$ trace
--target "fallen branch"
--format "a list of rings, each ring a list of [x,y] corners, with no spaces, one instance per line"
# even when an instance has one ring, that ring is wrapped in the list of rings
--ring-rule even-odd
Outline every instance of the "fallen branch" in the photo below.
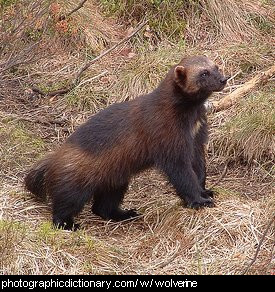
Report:
[[[244,83],[243,86],[237,89],[223,98],[219,101],[214,101],[213,103],[214,111],[216,112],[224,110],[230,107],[235,104],[255,87],[266,83],[275,73],[275,65],[273,65],[269,70],[262,72],[259,73],[254,77],[250,80]]]
[[[65,119],[54,119],[36,118],[32,118],[19,115],[15,114],[11,114],[0,111],[0,116],[7,117],[17,121],[25,121],[33,123],[38,123],[44,125],[52,125],[50,124],[58,125],[63,127],[67,122],[67,120]]]
[[[259,243],[254,256],[252,260],[246,268],[242,274],[243,275],[245,275],[251,267],[255,262],[258,256],[260,249],[267,234],[272,225],[273,223],[274,225],[275,216],[274,214],[268,223],[266,228]]]
[[[89,0],[85,0],[81,1],[78,5],[78,6],[73,9],[68,13],[66,14],[68,15],[64,15],[59,18],[59,20],[63,20],[67,18],[77,11],[81,8],[83,7],[83,5]]]
[[[32,90],[37,93],[44,96],[48,96],[63,95],[67,93],[77,86],[79,84],[82,74],[93,64],[111,52],[124,43],[128,41],[135,35],[147,24],[149,20],[147,20],[142,23],[130,34],[114,45],[110,48],[105,51],[91,61],[85,63],[79,70],[71,84],[68,87],[45,93],[38,88],[32,86]]]
[[[71,85],[65,88],[52,91],[51,91],[47,93],[43,92],[43,91],[36,87],[31,87],[32,91],[35,93],[37,93],[43,96],[47,96],[50,97],[59,95],[63,95],[67,93],[73,89],[74,87],[75,86]]]

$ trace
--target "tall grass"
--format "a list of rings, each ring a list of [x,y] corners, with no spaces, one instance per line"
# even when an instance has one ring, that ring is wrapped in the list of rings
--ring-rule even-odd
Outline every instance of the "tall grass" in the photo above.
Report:
[[[259,38],[258,32],[269,32],[272,25],[271,17],[264,8],[264,4],[254,0],[237,1],[231,0],[227,1],[215,0],[177,0],[173,1],[167,0],[143,0],[139,1],[131,0],[99,0],[104,10],[107,15],[114,15],[124,21],[131,23],[140,21],[144,17],[149,19],[149,26],[157,40],[169,39],[173,41],[186,37],[195,43],[203,39],[207,42],[214,42],[218,37],[233,38],[236,40],[245,40],[257,35]]]
[[[274,152],[275,142],[274,138],[275,128],[275,113],[273,104],[274,94],[274,89],[269,88],[266,90],[253,93],[245,99],[232,117],[228,119],[223,126],[218,129],[214,135],[213,140],[217,155],[221,155],[230,159],[234,159],[235,161],[244,160],[249,163],[256,162],[261,163],[274,161]]]
[[[164,77],[172,65],[178,62],[182,57],[184,53],[185,47],[172,47],[166,44],[160,44],[157,50],[151,50],[147,48],[139,48],[138,56],[129,61],[122,69],[117,81],[111,88],[113,95],[116,96],[116,101],[122,101],[132,99],[142,94],[148,93],[157,87],[159,83]]]

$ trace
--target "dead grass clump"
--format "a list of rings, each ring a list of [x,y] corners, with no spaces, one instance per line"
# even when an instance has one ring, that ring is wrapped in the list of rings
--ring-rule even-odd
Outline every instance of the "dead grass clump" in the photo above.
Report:
[[[239,105],[238,109],[234,112],[230,118],[227,117],[227,121],[220,127],[216,131],[213,135],[212,140],[213,145],[216,155],[224,157],[236,161],[243,160],[250,164],[256,161],[257,163],[274,162],[274,149],[275,115],[272,103],[274,93],[270,87],[265,91],[261,91],[251,94]]]
[[[207,21],[215,32],[217,36],[220,36],[226,39],[234,37],[236,41],[237,40],[243,40],[248,39],[253,36],[254,37],[258,34],[257,30],[251,20],[254,14],[261,15],[261,11],[260,6],[257,1],[234,1],[230,0],[225,2],[218,0],[201,0],[199,2],[203,12],[201,16],[208,20]]]
[[[213,53],[213,56],[219,64],[221,68],[225,70],[227,75],[233,76],[236,75],[229,85],[226,90],[233,90],[237,87],[234,86],[240,86],[238,83],[246,81],[257,72],[267,68],[273,65],[274,59],[273,44],[266,41],[255,40],[251,40],[251,41],[239,43],[233,42],[227,42],[222,45],[215,51],[215,56]],[[233,80],[236,84],[232,84]]]
[[[133,58],[126,63],[118,76],[118,81],[111,86],[113,97],[111,101],[122,101],[132,99],[142,94],[146,94],[156,88],[159,83],[164,77],[172,65],[180,61],[183,55],[183,47],[170,46],[169,44],[161,44],[157,50],[151,50],[148,48],[140,48],[136,57]]]
[[[172,39],[179,36],[183,32],[186,25],[186,21],[183,15],[184,9],[186,5],[184,5],[183,1],[166,1],[168,0],[160,1],[156,0],[150,1],[146,0],[138,1],[139,2],[132,0],[128,1],[122,0],[111,0],[113,1],[100,0],[103,9],[107,15],[114,15],[118,18],[122,19],[126,22],[132,24],[133,20],[136,22],[140,22],[144,17],[149,17],[149,25],[152,31],[148,31],[144,36],[148,38],[154,31],[153,41],[156,41],[165,37]]]
[[[43,47],[41,47],[42,39],[47,27],[49,14],[49,1],[42,0],[28,1],[30,0],[24,1],[19,0],[5,3],[1,7],[0,36],[1,45],[0,50],[0,73],[2,74],[23,64],[28,64],[37,60],[42,57],[45,52],[43,52]],[[40,54],[37,54],[37,49],[39,49]],[[44,42],[44,48],[46,45]]]
[[[7,185],[1,189],[0,206],[0,274],[96,274],[110,274],[122,272],[128,259],[123,249],[115,243],[110,244],[92,234],[82,230],[72,233],[53,228],[50,220],[50,214],[49,207],[25,196],[18,189],[11,193],[12,185]]]
[[[144,16],[150,19],[149,25],[151,30],[145,34],[145,38],[148,38],[150,33],[154,35],[153,41],[166,39],[175,40],[185,37],[194,44],[202,41],[212,43],[220,38],[230,38],[239,41],[249,40],[252,37],[260,37],[261,34],[269,33],[272,26],[272,13],[270,13],[270,5],[265,4],[258,1],[230,1],[210,0],[188,1],[181,0],[173,1],[160,1],[156,0],[152,1],[146,0],[139,1],[113,0],[111,1],[99,0],[108,15],[114,15],[119,18],[122,18],[129,23],[133,20],[140,21]]]
[[[98,8],[93,1],[87,1],[82,8],[72,15],[71,20],[75,27],[80,31],[84,38],[85,42],[85,47],[87,51],[87,58],[93,58],[118,39],[122,37],[122,33],[119,25],[115,21],[114,19],[108,18],[103,17]],[[63,13],[66,11],[70,11],[76,7],[76,1],[71,0],[69,1],[60,1]]]

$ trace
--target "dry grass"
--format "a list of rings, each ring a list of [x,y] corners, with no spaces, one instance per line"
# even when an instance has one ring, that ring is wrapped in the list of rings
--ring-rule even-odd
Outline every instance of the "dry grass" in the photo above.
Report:
[[[48,41],[39,59],[16,66],[11,70],[5,70],[0,79],[0,162],[2,166],[0,170],[0,274],[229,274],[241,274],[252,260],[267,224],[274,214],[275,207],[273,177],[265,164],[272,156],[265,156],[270,147],[274,124],[274,111],[269,102],[272,97],[271,84],[246,98],[250,112],[245,105],[210,116],[211,130],[209,157],[208,186],[218,181],[228,155],[235,161],[242,155],[244,164],[229,164],[227,174],[216,187],[216,207],[197,211],[184,208],[163,176],[153,171],[149,171],[133,179],[124,204],[128,208],[137,208],[142,215],[138,220],[119,223],[107,222],[91,214],[89,205],[76,219],[81,225],[81,230],[74,232],[52,229],[50,206],[32,199],[22,188],[22,178],[29,166],[48,150],[53,149],[92,113],[112,102],[125,100],[147,92],[154,88],[162,78],[170,65],[176,62],[185,54],[206,53],[219,64],[221,68],[233,77],[224,92],[213,97],[218,98],[236,88],[256,73],[274,62],[270,24],[272,7],[252,2],[227,1],[222,4],[231,6],[228,10],[221,6],[221,1],[197,1],[203,4],[200,13],[190,4],[189,17],[185,19],[185,40],[170,38],[171,32],[165,30],[161,38],[157,38],[153,35],[160,27],[150,25],[133,40],[116,50],[86,71],[78,87],[65,96],[43,97],[30,90],[31,86],[36,86],[45,92],[66,86],[82,64],[112,45],[131,31],[134,21],[126,27],[116,24],[115,19],[103,17],[95,1],[88,1],[83,8],[68,19],[67,29],[55,20],[75,7],[75,1],[53,1],[57,6],[51,8],[50,33],[43,35],[41,42]],[[270,227],[255,262],[249,270],[250,274],[274,274],[274,226]],[[6,64],[6,54],[0,54],[0,64]],[[246,165],[250,159],[259,164]],[[235,10],[239,6],[235,18],[230,11]],[[169,36],[167,41],[162,40],[164,35]]]
[[[270,165],[274,165],[274,150],[275,114],[272,102],[274,93],[274,87],[273,89],[268,86],[265,91],[250,94],[240,105],[225,122],[222,126],[220,125],[218,129],[214,132],[211,140],[214,145],[216,155],[225,157],[232,160],[237,161],[241,159],[250,163],[254,162],[261,163],[269,163]]]
[[[7,1],[1,4],[0,37],[2,44],[0,48],[0,73],[2,74],[7,71],[14,70],[20,65],[36,61],[44,55],[44,51],[41,46],[42,42],[45,48],[46,44],[43,40],[44,34],[48,25],[48,12],[49,6],[48,1],[42,0],[28,1],[30,0],[24,1],[24,2],[20,0],[12,2]],[[38,48],[40,53],[41,54],[36,54]]]
[[[99,2],[103,6],[103,10],[109,15],[114,15],[128,22],[140,21],[145,16],[150,19],[149,25],[150,29],[144,36],[154,42],[166,39],[173,41],[183,37],[193,44],[197,44],[201,42],[210,43],[216,42],[221,39],[233,39],[236,41],[242,41],[254,38],[258,39],[264,34],[272,31],[274,16],[274,9],[263,1],[236,1],[204,0],[192,1],[180,0],[172,1],[166,0],[162,1],[154,0],[144,0],[140,1],[128,0],[100,0]]]
[[[125,203],[126,207],[137,207],[144,216],[135,221],[120,223],[105,222],[91,214],[88,206],[78,219],[82,226],[82,230],[75,232],[69,232],[52,229],[50,222],[50,209],[42,203],[37,203],[12,185],[6,185],[1,192],[1,222],[0,227],[1,255],[0,273],[13,274],[80,274],[84,273],[111,274],[241,274],[251,260],[268,221],[274,209],[274,199],[268,185],[263,184],[250,190],[246,187],[248,177],[236,177],[232,175],[226,178],[226,182],[220,185],[218,191],[216,208],[196,211],[183,208],[171,189],[167,187],[164,179],[155,172],[148,172],[133,181]],[[272,259],[272,247],[274,243],[274,227],[267,234],[256,262],[249,272],[253,274],[269,274],[274,266]],[[261,195],[264,189],[266,195]],[[235,189],[231,189],[233,182]],[[216,180],[217,176],[210,178]],[[252,198],[249,192],[253,192]]]
[[[104,18],[100,12],[99,8],[91,1],[87,1],[84,7],[73,15],[72,20],[75,26],[77,26],[78,30],[82,31],[85,41],[86,47],[93,51],[89,53],[97,55],[108,46],[114,42],[116,42],[118,38],[122,38],[122,33],[118,24],[113,19],[109,18],[108,19]],[[63,10],[70,11],[76,7],[76,1],[69,0],[62,3]]]
[[[157,50],[151,51],[150,49],[138,48],[136,56],[131,59],[123,66],[118,80],[110,88],[113,95],[112,101],[122,101],[132,99],[144,93],[148,93],[154,89],[163,78],[171,66],[180,60],[183,54],[181,47],[177,48],[166,43],[159,46]]]
[[[251,78],[257,72],[266,68],[271,65],[275,57],[272,44],[266,42],[252,41],[245,43],[234,43],[221,44],[217,47],[201,44],[200,46],[192,47],[181,42],[175,44],[164,42],[159,43],[158,47],[154,48],[146,46],[142,47],[138,46],[136,49],[136,55],[125,63],[116,74],[117,82],[112,82],[108,88],[110,93],[109,100],[114,101],[121,101],[131,99],[141,94],[147,93],[156,87],[163,78],[170,67],[181,59],[185,55],[189,55],[204,54],[216,62],[225,75],[232,76],[228,85],[222,93],[214,95],[214,98],[218,98],[233,91],[240,86],[245,81]]]
[[[80,68],[86,60],[93,59],[98,53],[118,40],[126,34],[113,20],[103,18],[94,3],[87,3],[81,14],[77,13],[65,20],[58,19],[76,6],[74,1],[65,1],[62,5],[55,1],[49,1],[50,5],[42,0],[23,2],[19,0],[12,4],[7,6],[4,11],[7,15],[1,20],[2,28],[0,40],[7,45],[0,47],[0,69],[1,79],[0,86],[2,96],[14,100],[19,91],[25,90],[24,101],[34,102],[41,96],[31,91],[32,86],[38,88],[46,94],[50,91],[66,87],[74,78]],[[89,69],[80,84],[64,98],[62,107],[66,103],[70,107],[95,111],[107,104],[108,98],[107,91],[102,88],[112,80],[112,72],[115,68],[106,68],[102,70],[104,64],[111,64],[115,55],[111,55]],[[116,62],[120,62],[122,55],[116,50]],[[22,11],[17,21],[14,16],[17,11]],[[109,76],[101,80],[108,72]],[[11,32],[5,28],[10,26]]]
[[[17,177],[20,176],[22,169],[27,162],[33,160],[33,158],[38,158],[41,151],[43,151],[44,143],[42,139],[38,136],[34,137],[34,135],[27,131],[26,128],[22,122],[11,121],[10,119],[0,117],[0,133],[1,145],[3,145],[0,149],[0,161],[1,165],[0,182],[0,186],[2,186],[4,180],[7,179],[17,181]],[[17,159],[15,160],[13,159],[16,151]]]

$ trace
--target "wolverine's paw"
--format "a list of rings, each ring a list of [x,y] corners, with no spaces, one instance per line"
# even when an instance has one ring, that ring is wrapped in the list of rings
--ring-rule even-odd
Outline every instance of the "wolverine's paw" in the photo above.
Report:
[[[132,219],[136,219],[135,218],[140,216],[140,214],[135,211],[137,210],[133,209],[127,210],[118,209],[118,210],[113,211],[111,215],[111,219],[115,221],[120,221]]]
[[[201,198],[189,203],[188,206],[190,208],[196,209],[197,210],[204,207],[214,207],[215,205],[213,201],[209,196],[209,198],[205,198],[201,197]]]
[[[59,229],[71,231],[75,231],[79,229],[80,228],[80,224],[75,224],[77,223],[71,224],[73,225],[68,224],[65,222],[66,223],[62,223],[54,224],[56,223],[52,224],[55,225],[53,226]]]
[[[59,218],[55,218],[54,217],[53,222],[54,227],[65,230],[75,231],[79,229],[80,227],[80,225],[73,222],[73,220],[71,219],[66,220],[66,221],[58,219]]]
[[[76,231],[80,229],[80,224],[75,223],[67,230]]]
[[[208,189],[204,189],[206,190],[203,190],[201,194],[203,196],[201,197],[208,198],[213,198],[215,193],[213,192],[215,191]]]

